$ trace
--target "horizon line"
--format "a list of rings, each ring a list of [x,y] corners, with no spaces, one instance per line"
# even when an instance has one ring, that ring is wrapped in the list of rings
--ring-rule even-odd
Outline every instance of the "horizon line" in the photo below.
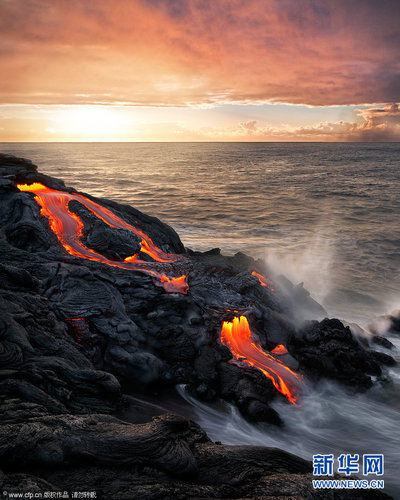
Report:
[[[161,141],[163,140],[155,141],[99,141],[93,140],[95,141],[0,141],[0,144],[161,144],[221,144],[241,144],[239,143],[248,144],[263,144],[267,143],[272,144],[400,144],[400,141],[260,141],[256,140],[250,141],[220,141],[216,140],[202,141]]]

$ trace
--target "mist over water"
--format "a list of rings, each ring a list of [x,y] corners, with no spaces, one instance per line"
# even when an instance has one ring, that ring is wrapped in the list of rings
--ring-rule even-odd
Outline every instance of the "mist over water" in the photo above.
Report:
[[[284,421],[284,427],[280,429],[273,428],[260,424],[255,425],[245,420],[235,407],[226,404],[224,411],[213,408],[206,404],[199,402],[188,394],[181,385],[177,390],[187,402],[196,409],[196,420],[208,433],[211,438],[229,444],[247,444],[279,447],[311,461],[313,454],[333,454],[336,458],[342,453],[362,454],[383,453],[385,462],[385,488],[396,498],[400,498],[400,482],[398,476],[398,469],[400,462],[400,433],[399,429],[400,403],[398,396],[400,389],[400,370],[396,367],[386,371],[376,385],[366,394],[354,394],[334,383],[325,381],[306,393],[299,408],[289,404],[281,399],[272,405],[278,412]],[[397,349],[390,354],[400,363],[400,337],[394,335],[389,337]]]
[[[175,228],[186,246],[200,251],[219,246],[225,255],[241,251],[266,261],[273,275],[284,274],[295,283],[303,282],[314,298],[323,304],[330,316],[365,325],[374,317],[400,308],[400,144],[195,143],[87,143],[64,144],[44,143],[2,143],[0,151],[30,158],[47,174],[64,179],[66,184],[93,195],[129,204],[170,224]],[[306,395],[300,408],[278,400],[274,406],[285,422],[283,430],[251,424],[243,419],[235,408],[225,405],[206,405],[192,398],[183,388],[179,388],[177,400],[155,403],[133,399],[132,409],[122,416],[136,422],[144,407],[151,414],[167,410],[184,414],[200,423],[213,439],[226,443],[277,446],[307,458],[319,453],[385,453],[385,482],[391,494],[400,496],[397,468],[400,462],[400,397],[400,369],[396,367],[386,371],[373,389],[362,395],[351,394],[333,383],[322,384]],[[390,339],[400,349],[399,336]],[[389,352],[400,361],[398,351]]]

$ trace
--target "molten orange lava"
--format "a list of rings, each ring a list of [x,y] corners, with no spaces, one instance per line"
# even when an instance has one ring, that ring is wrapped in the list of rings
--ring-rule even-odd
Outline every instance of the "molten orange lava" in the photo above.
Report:
[[[260,370],[264,375],[270,379],[278,391],[282,393],[293,404],[297,404],[297,395],[299,391],[301,380],[299,376],[281,361],[262,349],[259,343],[252,340],[252,333],[246,316],[239,316],[230,321],[224,321],[222,325],[220,341],[229,348],[235,360],[245,363]]]
[[[50,227],[64,248],[70,255],[106,264],[110,266],[144,272],[156,278],[167,292],[186,294],[189,287],[186,281],[187,275],[183,275],[175,277],[169,277],[163,272],[156,271],[157,263],[171,263],[184,260],[183,256],[165,253],[153,243],[150,237],[140,230],[126,222],[108,209],[80,194],[54,190],[40,183],[31,184],[17,184],[20,191],[35,193],[35,201],[41,206],[41,214],[48,218]],[[71,200],[75,200],[82,204],[93,214],[111,227],[132,231],[140,239],[140,252],[149,255],[155,262],[145,262],[136,254],[126,258],[123,262],[114,261],[105,257],[84,245],[81,239],[84,226],[82,221],[78,215],[70,211],[68,204]],[[165,270],[165,265],[161,270]]]
[[[275,291],[273,287],[272,289],[272,283],[271,281],[255,271],[254,270],[251,274],[259,279],[260,285],[264,287],[268,287],[271,291]]]
[[[283,355],[288,354],[288,351],[284,345],[280,344],[279,343],[271,352],[272,354],[280,356]]]

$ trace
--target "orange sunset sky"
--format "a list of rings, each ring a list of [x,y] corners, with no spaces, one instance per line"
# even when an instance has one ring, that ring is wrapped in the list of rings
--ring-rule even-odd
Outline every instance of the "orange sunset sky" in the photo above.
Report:
[[[0,0],[0,141],[361,141],[398,141],[400,137],[400,61],[400,1],[393,0],[59,0]]]

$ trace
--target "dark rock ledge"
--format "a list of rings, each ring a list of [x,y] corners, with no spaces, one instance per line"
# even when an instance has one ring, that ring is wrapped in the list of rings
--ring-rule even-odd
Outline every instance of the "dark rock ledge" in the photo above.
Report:
[[[273,398],[282,397],[267,378],[257,371],[229,364],[231,353],[219,341],[221,321],[232,319],[232,310],[244,311],[263,348],[269,351],[279,344],[287,345],[286,363],[304,374],[309,384],[326,377],[351,386],[352,390],[366,390],[372,383],[371,375],[379,376],[383,366],[394,362],[389,355],[374,352],[367,343],[359,341],[338,319],[301,323],[295,304],[301,303],[301,310],[317,318],[323,317],[324,310],[310,298],[306,291],[285,280],[273,290],[261,286],[253,271],[272,277],[262,263],[242,254],[224,258],[217,250],[203,254],[185,250],[177,234],[169,226],[130,207],[88,196],[147,233],[163,251],[187,255],[184,271],[188,274],[189,290],[188,295],[168,294],[147,275],[80,259],[67,254],[49,227],[32,195],[20,192],[14,184],[40,182],[55,189],[73,192],[61,181],[41,174],[29,160],[0,154],[0,467],[0,484],[3,491],[42,492],[52,490],[96,491],[101,498],[385,498],[384,494],[373,492],[317,492],[312,489],[310,463],[280,450],[257,447],[219,445],[212,443],[197,425],[179,416],[163,415],[146,424],[130,424],[113,417],[123,392],[137,390],[153,392],[161,386],[166,390],[178,383],[186,383],[197,397],[210,401],[221,398],[236,404],[247,418],[282,425],[280,417],[269,405]],[[132,233],[107,227],[77,202],[68,208],[79,215],[86,225],[83,236],[86,245],[113,260],[120,261],[139,245]]]

